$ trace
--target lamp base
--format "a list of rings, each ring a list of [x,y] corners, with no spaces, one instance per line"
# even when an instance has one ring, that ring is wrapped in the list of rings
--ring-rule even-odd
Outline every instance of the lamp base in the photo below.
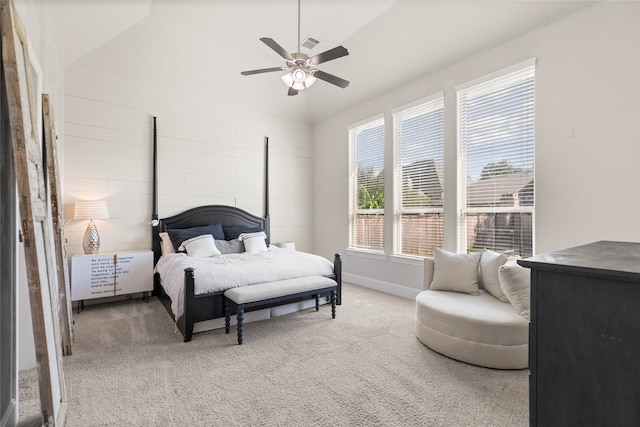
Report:
[[[97,254],[99,250],[100,244],[100,237],[97,229],[93,221],[91,219],[85,233],[83,239],[83,248],[85,254]]]

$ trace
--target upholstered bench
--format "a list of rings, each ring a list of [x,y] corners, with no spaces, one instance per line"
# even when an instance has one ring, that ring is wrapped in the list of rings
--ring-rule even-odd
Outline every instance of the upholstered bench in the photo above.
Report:
[[[230,328],[230,309],[235,305],[237,312],[237,322],[238,344],[241,345],[243,341],[243,322],[245,309],[257,306],[267,307],[278,305],[294,299],[310,296],[315,296],[317,312],[319,308],[319,295],[330,294],[332,311],[332,318],[335,318],[337,282],[329,278],[321,276],[309,276],[299,278],[270,282],[228,289],[224,294],[225,298],[225,331],[228,335]]]

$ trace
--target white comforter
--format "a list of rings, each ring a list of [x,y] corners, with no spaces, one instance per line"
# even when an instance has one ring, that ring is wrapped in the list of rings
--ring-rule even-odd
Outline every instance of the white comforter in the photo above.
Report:
[[[230,288],[293,278],[315,275],[327,276],[333,274],[333,264],[326,259],[317,255],[270,246],[267,252],[256,254],[243,253],[237,254],[229,254],[206,258],[194,258],[182,253],[169,254],[161,257],[156,266],[156,270],[160,275],[160,281],[166,293],[171,297],[172,303],[171,307],[176,320],[183,314],[184,304],[184,269],[190,267],[195,269],[195,295],[200,294],[223,291]]]

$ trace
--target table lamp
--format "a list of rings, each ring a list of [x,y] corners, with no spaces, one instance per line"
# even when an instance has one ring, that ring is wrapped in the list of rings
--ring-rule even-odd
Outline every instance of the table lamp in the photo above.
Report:
[[[76,201],[74,209],[74,219],[89,219],[90,221],[83,238],[83,247],[85,254],[97,254],[100,246],[100,237],[96,226],[93,221],[93,219],[107,219],[109,218],[107,205],[105,200],[95,200],[93,201]]]

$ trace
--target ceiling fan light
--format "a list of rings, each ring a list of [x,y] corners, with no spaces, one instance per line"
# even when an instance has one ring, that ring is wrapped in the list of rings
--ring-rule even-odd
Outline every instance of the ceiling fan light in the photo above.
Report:
[[[316,80],[316,79],[311,73],[307,73],[307,76],[304,82],[305,87],[308,88],[314,84]]]
[[[316,78],[312,74],[301,69],[296,69],[286,73],[282,78],[283,82],[288,86],[299,91],[309,87],[315,82]]]
[[[288,72],[282,76],[282,79],[285,84],[289,87],[293,87],[294,83],[293,74],[292,72]]]
[[[304,70],[300,69],[296,69],[292,71],[292,76],[294,81],[296,82],[300,82],[300,83],[304,82],[307,76],[307,74]]]

